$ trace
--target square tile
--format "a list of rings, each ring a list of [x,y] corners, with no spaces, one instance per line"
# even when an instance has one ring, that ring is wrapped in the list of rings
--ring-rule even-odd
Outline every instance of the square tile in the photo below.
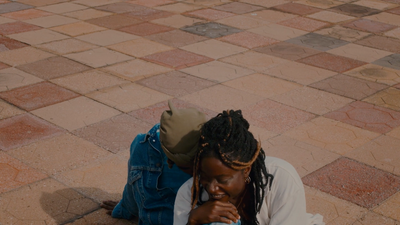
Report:
[[[400,7],[398,7],[391,9],[386,11],[386,12],[391,13],[398,15],[400,15]]]
[[[158,75],[147,78],[141,80],[137,83],[152,89],[175,97],[179,97],[193,93],[201,90],[210,86],[214,85],[216,83],[189,75],[179,71],[173,71],[168,73]]]
[[[258,52],[282,58],[295,61],[296,60],[319,53],[321,52],[319,51],[311,48],[307,48],[302,46],[289,43],[285,42],[278,42],[278,43],[267,46],[260,47],[255,49],[254,50]]]
[[[355,126],[368,130],[384,134],[399,126],[400,126],[400,113],[393,110],[371,104],[364,102],[357,101],[350,104],[342,108],[324,115],[325,117],[337,120]]]
[[[346,45],[333,49],[326,51],[329,53],[358,60],[371,63],[372,62],[382,58],[391,54],[390,52],[380,50],[367,47],[351,43]]]
[[[42,17],[26,20],[24,22],[38,26],[45,28],[47,28],[69,24],[78,22],[78,20],[69,17],[58,15],[52,15],[48,16]]]
[[[400,185],[400,178],[389,173],[378,170],[372,167],[366,166],[355,161],[345,158],[341,158],[326,166],[303,178],[303,183],[309,186],[317,188],[329,194],[354,203],[366,208],[371,208],[379,204],[395,193],[396,193]]]
[[[16,49],[28,46],[25,44],[16,40],[1,36],[0,39],[0,52],[10,50]]]
[[[378,14],[366,17],[364,18],[367,19],[375,21],[382,23],[388,24],[396,26],[400,26],[400,15],[390,14],[392,13],[390,13],[383,12]]]
[[[40,27],[23,22],[17,21],[19,22],[14,22],[10,23],[0,24],[0,35],[7,35],[31,31],[42,29]]]
[[[384,35],[390,37],[400,39],[400,27],[396,28],[387,32],[384,33]]]
[[[280,134],[285,131],[297,126],[315,117],[313,114],[284,105],[273,101],[268,99],[265,99],[254,104],[243,107],[242,111],[244,116],[249,122],[251,124],[257,124],[258,127],[266,129],[275,133]]]
[[[18,115],[23,114],[24,112],[24,111],[0,99],[0,120],[4,119]]]
[[[63,14],[63,15],[74,18],[80,20],[87,20],[107,16],[112,14],[110,13],[90,8],[88,9],[87,9],[76,11],[71,12]]]
[[[329,25],[328,23],[323,22],[308,18],[304,17],[296,17],[291,19],[279,22],[278,24],[294,28],[310,32],[317,30],[318,30]]]
[[[134,1],[129,1],[132,3],[137,5],[141,5],[149,7],[160,6],[158,5],[163,5],[171,3],[174,3],[174,1],[170,0],[132,0]]]
[[[286,26],[275,24],[270,24],[268,25],[250,29],[248,31],[275,39],[282,41],[283,41],[303,35],[307,34],[307,32],[298,29],[292,28]]]
[[[362,45],[387,51],[391,52],[395,52],[400,53],[400,41],[399,39],[391,38],[381,36],[373,35],[375,36],[370,36],[364,39],[360,40],[354,43],[357,44]]]
[[[357,100],[361,100],[383,89],[387,88],[387,85],[377,83],[340,74],[334,76],[318,82],[314,83],[308,86],[326,91],[332,93],[340,95]]]
[[[15,66],[28,63],[35,62],[35,61],[45,59],[54,56],[54,55],[44,51],[42,51],[32,47],[23,47],[25,48],[21,48],[3,52],[0,52],[0,61],[12,66]]]
[[[181,71],[195,76],[215,82],[224,82],[230,80],[247,75],[254,73],[254,71],[230,64],[217,61],[211,61],[211,62],[187,68],[180,70]]]
[[[172,28],[165,26],[151,23],[145,22],[146,23],[142,23],[129,26],[121,28],[118,30],[125,32],[136,35],[141,36],[145,36],[160,33],[169,31],[173,30]]]
[[[123,14],[125,15],[139,20],[146,21],[153,20],[168,17],[174,15],[173,13],[165,11],[149,8],[145,8],[139,11],[134,11]]]
[[[53,105],[38,109],[31,112],[33,114],[40,117],[69,131],[75,130],[100,121],[110,118],[116,115],[120,114],[120,112],[116,110],[102,104],[94,101],[85,97],[80,97],[70,100],[66,101]]]
[[[349,125],[345,123],[322,117],[319,117],[292,129],[284,133],[284,135],[309,144],[322,148],[326,149],[330,151],[338,154],[343,155],[353,150],[374,139],[380,135],[380,134],[373,132]]]
[[[240,2],[231,2],[229,3],[213,7],[215,9],[232,13],[237,14],[243,14],[259,10],[264,9],[263,7],[253,5]]]
[[[119,0],[99,0],[93,1],[95,0],[75,0],[74,3],[82,4],[88,6],[93,7],[97,6],[108,5],[110,4],[119,2]]]
[[[137,134],[147,132],[151,128],[152,124],[147,123],[132,116],[126,114],[122,114],[100,122],[85,127],[74,131],[73,133],[77,136],[87,140],[113,153],[119,153],[117,152],[128,150],[132,142]]]
[[[394,110],[399,111],[400,111],[400,90],[396,88],[388,88],[369,97],[363,100],[363,101],[371,103],[375,105],[380,106]]]
[[[391,85],[392,85],[396,84],[400,82],[400,71],[386,67],[376,65],[372,64],[367,64],[361,67],[345,72],[346,75],[348,75],[363,79],[386,84]]]
[[[129,26],[140,23],[143,21],[124,15],[118,14],[114,14],[112,15],[108,15],[103,17],[86,20],[85,22],[93,24],[98,26],[105,27],[111,29],[118,29],[124,27]]]
[[[8,68],[11,67],[6,64],[0,62],[0,70],[7,68]]]
[[[95,48],[99,47],[98,46],[72,38],[68,39],[62,40],[43,44],[36,46],[47,51],[62,55],[68,54],[69,53],[73,53],[80,52],[88,50]]]
[[[268,37],[245,31],[246,32],[242,32],[222,37],[222,38],[218,39],[221,40],[234,44],[251,49],[257,47],[269,45],[279,42],[279,41]]]
[[[125,13],[133,11],[139,11],[145,9],[146,7],[129,3],[127,2],[115,2],[115,3],[99,6],[94,9],[96,9],[104,11],[116,13],[118,14]]]
[[[237,15],[235,16],[234,16],[215,21],[215,22],[244,30],[245,30],[262,26],[270,24],[270,22],[262,20],[263,19],[253,18],[241,15]]]
[[[73,53],[65,55],[67,57],[92,67],[96,68],[114,64],[120,62],[126,61],[134,58],[114,51],[113,51],[103,47],[99,48],[98,48],[78,53]]]
[[[347,1],[345,0],[340,1],[334,0],[299,0],[298,3],[306,5],[323,9],[329,9],[329,8],[343,4],[343,1]]]
[[[71,60],[60,56],[55,56],[57,57],[53,57],[41,60],[31,63],[18,66],[17,68],[21,70],[36,76],[43,79],[50,79],[67,75],[84,71],[91,69],[84,65]]]
[[[67,90],[56,85],[46,82],[42,82],[35,84],[18,88],[8,91],[0,93],[0,97],[10,103],[28,111],[40,108],[60,102],[74,98],[80,96],[73,92]]]
[[[313,48],[320,51],[325,51],[336,48],[348,44],[348,42],[327,36],[322,35],[314,33],[309,33],[307,34],[302,36],[287,40],[286,42],[288,42],[294,44],[299,45],[310,48]]]
[[[62,3],[50,5],[38,7],[36,8],[45,11],[54,13],[59,14],[85,9],[88,7],[84,6],[81,5],[68,2],[63,2],[65,3]]]
[[[312,14],[307,16],[307,17],[315,19],[332,23],[337,23],[349,20],[356,19],[353,17],[349,16],[333,12],[327,11],[322,11]]]
[[[235,33],[241,32],[242,30],[232,27],[220,24],[213,22],[208,22],[210,23],[196,24],[198,25],[189,26],[181,28],[181,30],[182,30],[195,34],[211,38],[216,38],[224,36]]]
[[[9,37],[22,42],[32,45],[36,45],[49,42],[66,39],[69,38],[69,37],[50,30],[45,29],[41,29],[39,30],[31,31],[15,34],[9,35]]]
[[[176,48],[195,43],[206,40],[208,39],[205,37],[193,34],[179,30],[173,30],[171,31],[165,32],[148,36],[146,36],[146,39],[148,39],[161,43],[165,45],[171,46]]]
[[[400,197],[400,196],[399,192],[398,192],[390,198],[384,203],[380,206],[377,207],[374,211],[380,214],[387,216],[396,220],[396,222],[400,220],[398,213],[400,209],[398,204]]]
[[[298,60],[298,62],[304,63],[310,65],[333,71],[340,73],[359,67],[367,63],[356,60],[340,56],[333,55],[328,53],[321,53]]]
[[[372,63],[374,64],[391,68],[398,70],[400,70],[400,54],[392,54],[377,60]]]
[[[19,0],[19,2],[23,2],[22,3],[38,7],[41,6],[43,6],[53,4],[60,3],[68,1],[69,0],[43,0],[39,1],[33,0]]]
[[[212,61],[213,59],[203,56],[182,50],[178,49],[167,51],[165,52],[157,53],[143,57],[145,60],[165,66],[170,68],[177,69],[181,69]]]
[[[16,22],[16,20],[11,19],[3,17],[4,16],[0,16],[0,24],[4,24],[9,23]]]
[[[359,17],[363,17],[368,16],[379,13],[381,11],[376,9],[375,9],[359,5],[348,3],[340,5],[336,6],[335,6],[329,9],[332,11],[345,14],[350,16]]]
[[[348,23],[342,24],[342,26],[349,28],[374,33],[381,33],[390,30],[395,29],[393,28],[397,27],[389,24],[378,22],[372,20],[364,19],[360,19],[358,20],[352,21]]]
[[[203,22],[205,21],[199,19],[188,17],[181,15],[174,15],[164,18],[157,19],[150,21],[153,23],[159,24],[176,28],[180,28],[186,26],[190,26],[196,23]]]
[[[395,221],[395,220],[381,215],[373,212],[369,211],[356,222],[355,225],[364,225],[373,224],[392,225],[392,224],[396,225],[397,221]],[[383,214],[385,213],[380,213]],[[393,206],[389,206],[391,207]],[[391,209],[393,208],[389,208]]]
[[[3,14],[13,12],[19,11],[31,8],[33,8],[32,6],[16,2],[11,2],[3,4],[0,10],[0,14]]]
[[[321,11],[321,9],[320,9],[302,4],[290,2],[285,4],[274,6],[273,9],[276,9],[281,11],[290,13],[298,15],[306,15],[316,13]]]
[[[263,20],[271,23],[275,23],[297,17],[298,16],[288,13],[280,12],[276,10],[269,9],[265,10],[249,13],[243,15],[253,18],[261,19]],[[283,2],[281,3],[285,3],[287,2]]]
[[[355,2],[353,4],[359,5],[363,6],[380,10],[384,10],[396,7],[396,5],[391,3],[379,1],[371,0],[363,0]]]
[[[236,15],[235,14],[227,12],[206,8],[208,9],[202,9],[186,13],[184,14],[192,17],[196,17],[202,19],[209,20],[207,21],[212,21],[228,17],[232,16]]]
[[[52,15],[52,13],[47,12],[30,8],[32,9],[29,9],[18,11],[7,13],[1,15],[7,18],[18,20],[25,20]]]
[[[267,7],[271,7],[282,4],[289,2],[286,0],[273,0],[269,1],[259,0],[243,0],[243,2],[255,5]]]
[[[143,38],[139,38],[133,40],[120,43],[114,45],[108,46],[108,48],[122,53],[136,57],[142,57],[153,54],[159,52],[171,50],[173,49],[172,47],[161,44]]]
[[[248,49],[234,45],[223,42],[222,42],[218,40],[210,39],[212,40],[208,40],[201,42],[200,42],[182,47],[181,48],[181,49],[192,52],[198,54],[206,56],[211,58],[216,59],[231,55],[246,51]]]
[[[1,165],[0,170],[2,175],[1,178],[2,182],[0,185],[0,193],[5,193],[9,191],[23,186],[43,179],[47,177],[46,175],[29,167],[23,163],[12,157],[3,152],[0,152],[0,161]]]
[[[188,11],[192,11],[200,8],[202,7],[191,4],[188,4],[180,2],[177,3],[164,5],[162,6],[155,7],[156,9],[163,10],[171,12],[180,14],[181,13],[187,12]]]
[[[42,81],[42,79],[19,70],[15,68],[11,67],[12,68],[8,68],[0,70],[0,78],[2,82],[0,86],[0,91],[6,91],[15,88],[32,84]]]
[[[70,36],[77,36],[94,32],[105,30],[105,28],[94,25],[89,23],[83,22],[76,22],[78,23],[73,23],[59,26],[51,28],[53,30],[61,33],[66,34]]]
[[[123,220],[115,218],[113,218],[109,215],[107,214],[107,210],[101,208],[93,212],[86,214],[70,223],[65,224],[67,225],[71,225],[88,224],[100,224],[102,223],[112,225],[130,225],[133,223],[137,222],[137,220],[133,219],[133,221]]]
[[[335,38],[341,40],[350,42],[354,42],[363,38],[371,34],[369,33],[360,31],[342,27],[340,26],[333,26],[333,27],[320,30],[316,31],[315,33]]]
[[[139,38],[137,36],[118,31],[112,30],[104,30],[106,31],[101,31],[76,37],[77,39],[90,43],[102,46],[105,46],[115,44],[126,41]]]
[[[5,119],[0,121],[0,148],[5,151],[18,147],[32,143],[38,140],[47,138],[55,136],[60,134],[65,131],[47,122],[36,117],[26,113],[24,114]]]

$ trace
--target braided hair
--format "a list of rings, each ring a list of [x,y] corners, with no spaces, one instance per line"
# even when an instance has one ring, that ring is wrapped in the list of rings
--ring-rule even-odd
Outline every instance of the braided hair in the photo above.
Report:
[[[250,206],[256,210],[245,210],[248,216],[247,219],[242,217],[242,224],[260,224],[255,215],[260,211],[265,195],[265,190],[268,184],[271,187],[273,176],[267,172],[265,165],[265,153],[260,144],[253,136],[249,130],[249,124],[247,120],[243,118],[241,110],[227,110],[219,114],[204,124],[201,130],[201,137],[199,143],[199,149],[195,157],[194,162],[193,182],[192,191],[192,210],[198,204],[201,193],[200,178],[199,172],[200,160],[206,156],[214,156],[221,160],[225,165],[235,170],[242,170],[251,166],[250,176],[251,180],[249,184],[254,193],[254,205]]]

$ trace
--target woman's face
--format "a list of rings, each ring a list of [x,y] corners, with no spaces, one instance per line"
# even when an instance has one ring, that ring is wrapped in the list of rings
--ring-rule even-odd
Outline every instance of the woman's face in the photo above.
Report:
[[[231,203],[235,204],[238,197],[240,197],[244,190],[246,185],[245,180],[247,178],[250,171],[250,167],[243,170],[235,170],[228,167],[222,163],[219,159],[212,157],[206,157],[201,160],[200,167],[200,182],[207,192],[208,192],[210,200],[230,201]]]

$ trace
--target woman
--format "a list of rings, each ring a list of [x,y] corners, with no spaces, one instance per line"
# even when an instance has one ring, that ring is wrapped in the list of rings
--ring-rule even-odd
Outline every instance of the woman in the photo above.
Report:
[[[249,130],[249,123],[243,117],[240,110],[236,111],[230,110],[223,112],[204,124],[201,130],[201,137],[199,143],[199,149],[194,162],[193,178],[184,183],[179,190],[176,198],[174,212],[174,225],[194,225],[223,223],[228,224],[237,223],[243,225],[316,225],[323,225],[322,216],[318,214],[314,216],[305,212],[306,208],[304,188],[301,180],[294,167],[285,161],[280,159],[266,156],[260,145]]]

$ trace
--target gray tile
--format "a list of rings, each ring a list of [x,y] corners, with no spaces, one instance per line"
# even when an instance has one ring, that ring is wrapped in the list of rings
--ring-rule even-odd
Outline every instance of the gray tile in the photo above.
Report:
[[[208,37],[211,38],[216,38],[228,35],[235,33],[241,32],[242,30],[228,26],[220,24],[213,22],[208,22],[210,23],[196,24],[198,25],[189,26],[181,28],[182,30],[195,34]]]
[[[18,11],[27,9],[32,8],[34,7],[32,6],[26,5],[21,3],[13,2],[9,3],[1,4],[0,7],[0,14],[4,14],[6,13]]]
[[[367,7],[359,5],[351,4],[345,4],[337,6],[331,8],[330,10],[336,12],[342,13],[351,16],[358,17],[362,17],[372,15],[381,12],[380,10],[374,9]]]
[[[400,70],[400,54],[393,54],[388,56],[387,56],[378,60],[372,63],[378,65],[395,69]]]
[[[309,33],[307,34],[302,36],[287,40],[286,42],[303,46],[311,48],[322,51],[326,51],[332,49],[348,44],[348,42],[331,37],[326,36],[314,33]]]

